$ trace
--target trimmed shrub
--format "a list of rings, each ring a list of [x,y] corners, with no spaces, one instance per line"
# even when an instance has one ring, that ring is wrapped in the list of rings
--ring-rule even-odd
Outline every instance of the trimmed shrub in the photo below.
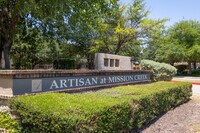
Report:
[[[10,117],[9,114],[8,114],[1,112],[0,113],[0,129],[3,129],[4,129],[6,133],[18,133],[19,131],[19,126],[18,122]],[[0,131],[1,133],[1,130]]]
[[[156,118],[160,114],[161,114],[178,105],[185,102],[190,99],[191,93],[191,83],[185,83],[177,82],[179,83],[169,82],[159,82],[145,85],[124,86],[111,89],[103,90],[96,92],[90,92],[82,94],[72,94],[54,93],[50,93],[40,94],[32,96],[26,96],[16,97],[11,100],[11,107],[19,116],[23,131],[28,132],[41,132],[56,133],[85,132],[102,132],[106,133],[115,132],[128,132],[136,130],[145,124]]]
[[[142,60],[141,63],[141,69],[144,70],[151,70],[153,74],[152,76],[152,80],[155,81],[167,81],[171,80],[173,76],[177,73],[177,69],[174,67],[170,65],[165,63],[161,63],[150,60]]]

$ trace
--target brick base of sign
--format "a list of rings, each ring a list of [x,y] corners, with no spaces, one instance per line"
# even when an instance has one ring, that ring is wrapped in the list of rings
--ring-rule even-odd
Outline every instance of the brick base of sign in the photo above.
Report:
[[[31,94],[35,94],[45,92],[67,92],[71,93],[78,92],[82,91],[95,90],[103,88],[107,88],[115,86],[131,84],[146,83],[150,82],[150,75],[151,75],[150,71],[130,70],[0,70],[0,97],[10,97],[18,95]]]

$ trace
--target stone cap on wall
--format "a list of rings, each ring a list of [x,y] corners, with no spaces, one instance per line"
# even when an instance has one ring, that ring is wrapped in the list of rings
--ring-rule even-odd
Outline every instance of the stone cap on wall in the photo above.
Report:
[[[140,73],[138,74],[147,73],[151,73],[150,71],[146,70],[0,70],[0,78],[21,79],[19,78],[42,78],[59,77],[71,76],[90,75],[109,75],[113,74],[117,75],[117,74]]]

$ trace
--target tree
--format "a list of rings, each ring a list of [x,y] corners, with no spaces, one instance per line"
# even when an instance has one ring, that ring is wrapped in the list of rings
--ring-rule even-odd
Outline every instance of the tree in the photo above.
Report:
[[[14,38],[17,26],[23,17],[26,15],[31,18],[35,18],[36,22],[43,25],[46,32],[49,32],[51,28],[53,28],[54,29],[50,31],[57,31],[55,27],[51,27],[51,24],[57,24],[61,22],[60,24],[70,24],[68,23],[78,20],[80,23],[80,20],[87,22],[93,17],[93,14],[97,14],[94,16],[101,15],[104,11],[104,13],[110,10],[110,9],[112,5],[112,0],[111,1],[103,0],[83,1],[79,1],[75,0],[74,1],[68,0],[58,0],[54,1],[44,0],[1,0],[0,3],[0,19],[1,17],[0,26],[0,42],[1,40],[0,47],[0,55],[2,55],[2,51],[4,53],[5,63],[5,67],[9,69],[10,67],[10,51],[13,45]],[[3,56],[0,56],[0,61],[2,57]],[[53,22],[49,24],[48,22]]]
[[[160,47],[165,45],[165,44],[169,42],[168,35],[166,28],[167,27],[163,24],[169,19],[161,19],[156,21],[150,20],[148,20],[144,21],[143,26],[145,30],[144,31],[146,32],[147,36],[144,42],[145,42],[145,45],[143,45],[142,57],[143,59],[147,59],[156,61],[157,60],[156,57],[157,51]],[[149,29],[149,25],[154,25],[150,30]]]
[[[13,45],[16,29],[17,26],[21,20],[21,17],[27,15],[25,14],[30,14],[34,15],[38,17],[45,18],[45,17],[53,15],[53,12],[50,12],[49,8],[50,9],[58,9],[58,4],[61,3],[61,0],[56,2],[50,2],[46,0],[38,0],[40,1],[30,0],[27,1],[23,0],[2,0],[0,3],[0,16],[1,20],[0,23],[1,49],[0,53],[1,55],[3,51],[4,53],[5,62],[5,66],[8,70],[10,67],[10,52],[11,48]]]
[[[184,51],[183,51],[185,54],[184,58],[183,62],[184,61],[188,62],[189,73],[191,73],[191,64],[193,61],[195,65],[196,61],[199,61],[198,56],[199,58],[199,51],[196,49],[200,46],[199,42],[200,38],[200,24],[198,21],[190,20],[188,21],[181,21],[177,23],[173,26],[171,27],[170,32],[170,38],[173,42],[177,42],[173,44],[177,46],[180,48],[184,48]]]
[[[161,62],[170,63],[168,64],[174,65],[175,62],[179,62],[183,60],[185,56],[185,49],[177,45],[171,44],[173,43],[169,43],[161,46],[160,45],[156,52],[155,60]]]
[[[60,51],[58,44],[58,42],[50,38],[48,38],[42,35],[41,31],[35,28],[28,28],[28,30],[25,26],[24,28],[20,27],[22,28],[21,32],[20,32],[16,34],[14,44],[11,51],[11,56],[15,69],[33,69],[37,64],[42,63],[50,63],[52,64],[56,57],[58,52]]]
[[[133,56],[133,54],[130,54],[130,49],[129,51],[130,48],[135,46],[136,45],[140,46],[144,44],[145,43],[147,39],[151,38],[151,34],[155,32],[157,30],[161,30],[158,28],[161,28],[163,24],[166,20],[164,19],[158,20],[154,20],[148,19],[149,10],[146,10],[144,0],[134,0],[132,5],[130,5],[127,9],[126,6],[122,6],[118,8],[115,8],[115,12],[114,12],[113,16],[109,16],[112,18],[108,18],[101,24],[100,28],[99,33],[96,39],[94,39],[92,47],[90,48],[92,52],[102,52],[116,54],[126,55]],[[141,51],[137,52],[140,53]]]
[[[77,50],[73,53],[76,53],[78,49],[78,55],[80,55],[82,57],[87,59],[88,67],[91,69],[95,68],[94,67],[94,53],[89,51],[92,44],[92,40],[96,37],[99,32],[99,29],[101,29],[100,25],[104,20],[112,15],[116,7],[117,8],[119,6],[117,0],[112,0],[112,4],[110,6],[108,3],[107,7],[109,7],[109,10],[101,14],[97,13],[96,14],[92,13],[86,14],[86,12],[85,11],[74,13],[75,14],[80,15],[79,19],[78,20],[75,16],[69,19],[68,25],[69,26],[65,28],[70,30],[68,30],[69,35],[69,39],[68,43],[72,49],[74,46]]]
[[[147,45],[143,48],[142,57],[143,59],[154,60],[155,62],[156,58],[156,53],[158,49],[159,45],[154,43],[148,43],[150,44],[145,44]]]

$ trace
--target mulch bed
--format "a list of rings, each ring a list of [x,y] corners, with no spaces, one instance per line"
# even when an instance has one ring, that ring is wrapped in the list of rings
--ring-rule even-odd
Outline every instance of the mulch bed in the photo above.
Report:
[[[200,96],[198,95],[193,95],[190,101],[184,104],[179,106],[176,108],[169,111],[165,114],[145,127],[144,127],[137,132],[144,133],[199,133],[200,131]]]

